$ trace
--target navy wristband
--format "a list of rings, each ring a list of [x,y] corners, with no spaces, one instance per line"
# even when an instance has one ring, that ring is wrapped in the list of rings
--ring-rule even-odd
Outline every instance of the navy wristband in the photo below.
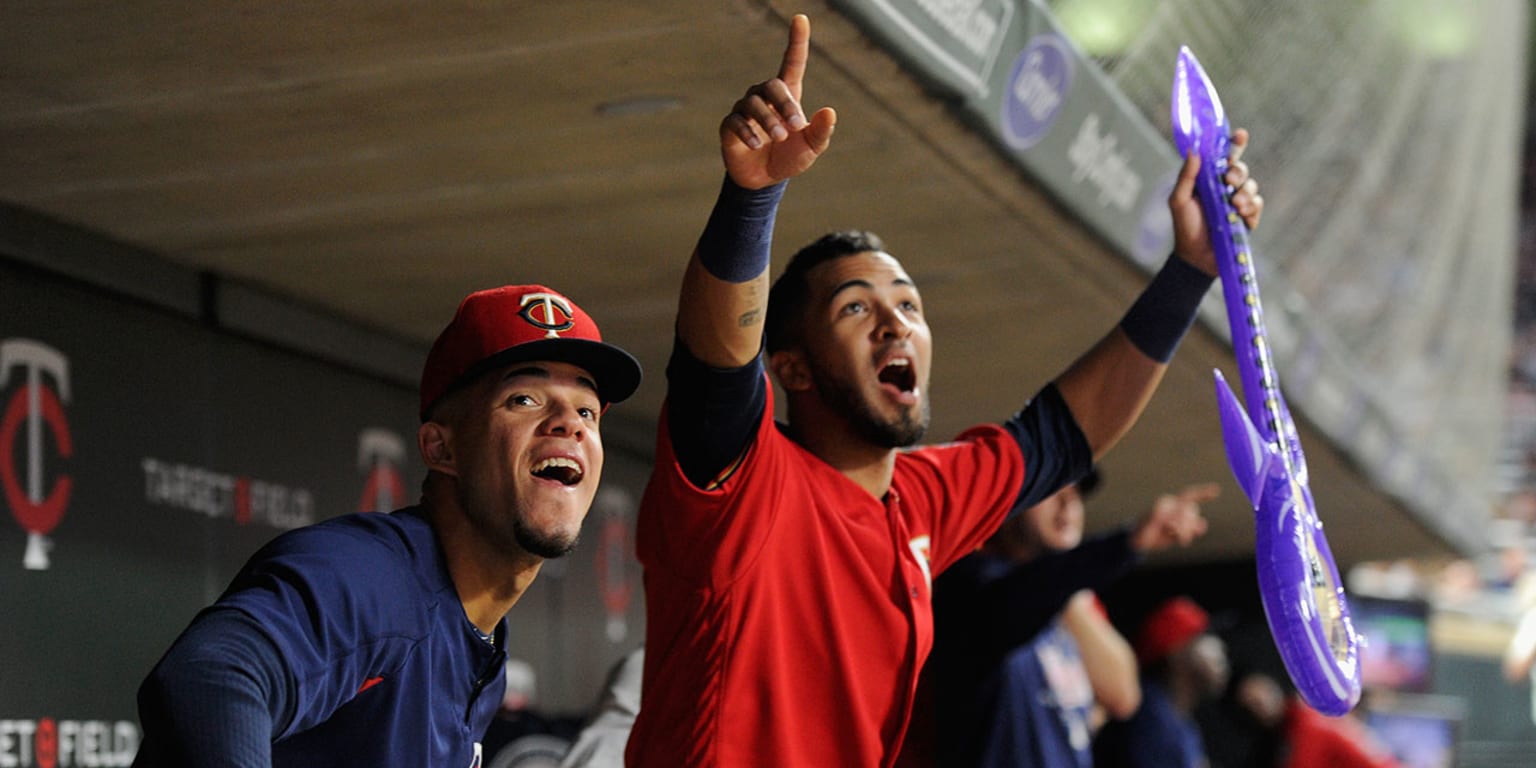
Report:
[[[697,245],[697,255],[701,264],[711,275],[726,282],[743,283],[758,277],[768,269],[772,234],[777,207],[787,185],[787,181],[756,190],[747,190],[734,183],[727,174],[716,203]]]
[[[1196,268],[1181,258],[1173,255],[1168,260],[1120,321],[1120,327],[1140,351],[1160,363],[1169,362],[1182,339],[1192,325],[1202,299],[1215,279]]]

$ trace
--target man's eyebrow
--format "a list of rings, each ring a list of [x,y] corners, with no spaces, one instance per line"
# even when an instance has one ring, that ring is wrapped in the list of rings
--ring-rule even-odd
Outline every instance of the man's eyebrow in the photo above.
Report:
[[[502,381],[505,382],[517,377],[526,376],[548,380],[552,378],[551,372],[545,367],[536,363],[531,363],[509,368],[502,377]],[[595,394],[599,392],[596,381],[588,375],[583,374],[576,377],[580,384]]]
[[[846,281],[838,285],[829,296],[829,301],[835,299],[839,294],[845,290],[853,288],[859,288],[874,289],[873,284],[862,278],[855,278]],[[891,284],[899,286],[915,287],[915,283],[911,279],[902,277],[894,279]]]
[[[863,288],[872,289],[873,285],[867,280],[856,278],[844,282],[835,287],[835,288],[829,296],[829,300],[834,299],[842,292],[848,289],[855,288]]]

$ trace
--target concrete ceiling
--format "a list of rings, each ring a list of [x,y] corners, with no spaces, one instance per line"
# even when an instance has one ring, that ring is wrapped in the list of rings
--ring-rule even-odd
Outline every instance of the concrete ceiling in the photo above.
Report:
[[[994,150],[959,125],[851,24],[821,3],[762,0],[486,2],[126,3],[91,0],[11,0],[0,9],[0,200],[142,247],[189,267],[251,282],[421,345],[423,350],[466,292],[489,285],[537,281],[565,290],[599,318],[608,337],[635,352],[649,371],[638,397],[610,413],[612,428],[647,436],[659,406],[679,276],[720,183],[717,122],[744,88],[775,73],[790,12],[813,15],[813,52],[805,90],[808,106],[835,105],[841,117],[832,149],[810,173],[794,182],[779,216],[777,259],[830,228],[857,226],[880,231],[920,284],[936,338],[934,438],[1007,415],[1114,324],[1146,277],[1080,228]],[[1213,405],[1210,369],[1233,371],[1230,354],[1212,333],[1195,331],[1142,422],[1104,464],[1107,485],[1089,509],[1092,528],[1140,514],[1155,493],[1207,478],[1223,482],[1224,496],[1208,508],[1213,530],[1199,545],[1162,562],[1240,558],[1252,553],[1253,518],[1227,471]],[[1374,489],[1315,430],[1303,428],[1316,493],[1339,562],[1445,551],[1400,506]]]

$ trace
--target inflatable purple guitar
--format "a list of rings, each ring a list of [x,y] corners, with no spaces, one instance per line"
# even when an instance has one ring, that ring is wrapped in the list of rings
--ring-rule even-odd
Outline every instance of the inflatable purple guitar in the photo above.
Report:
[[[1246,408],[1240,403],[1218,369],[1215,373],[1218,407],[1227,455],[1236,480],[1255,508],[1257,575],[1269,627],[1289,674],[1303,699],[1317,711],[1336,716],[1348,712],[1360,697],[1358,642],[1339,575],[1315,510],[1299,435],[1282,395],[1267,339],[1248,230],[1227,199],[1232,190],[1221,180],[1228,167],[1229,125],[1216,92],[1194,55],[1186,47],[1181,49],[1176,64],[1172,103],[1173,134],[1180,153],[1198,152],[1202,161],[1196,184],[1216,257]]]

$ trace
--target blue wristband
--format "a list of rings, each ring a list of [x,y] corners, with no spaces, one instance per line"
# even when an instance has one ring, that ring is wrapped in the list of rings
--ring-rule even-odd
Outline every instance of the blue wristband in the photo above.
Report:
[[[1183,259],[1173,255],[1165,264],[1121,320],[1120,327],[1141,352],[1158,362],[1167,363],[1192,325],[1202,299],[1215,279],[1189,264]]]
[[[719,197],[697,245],[697,255],[701,264],[714,277],[733,283],[744,283],[757,277],[767,271],[770,261],[770,246],[777,207],[787,185],[787,181],[756,190],[746,190],[726,176]]]

